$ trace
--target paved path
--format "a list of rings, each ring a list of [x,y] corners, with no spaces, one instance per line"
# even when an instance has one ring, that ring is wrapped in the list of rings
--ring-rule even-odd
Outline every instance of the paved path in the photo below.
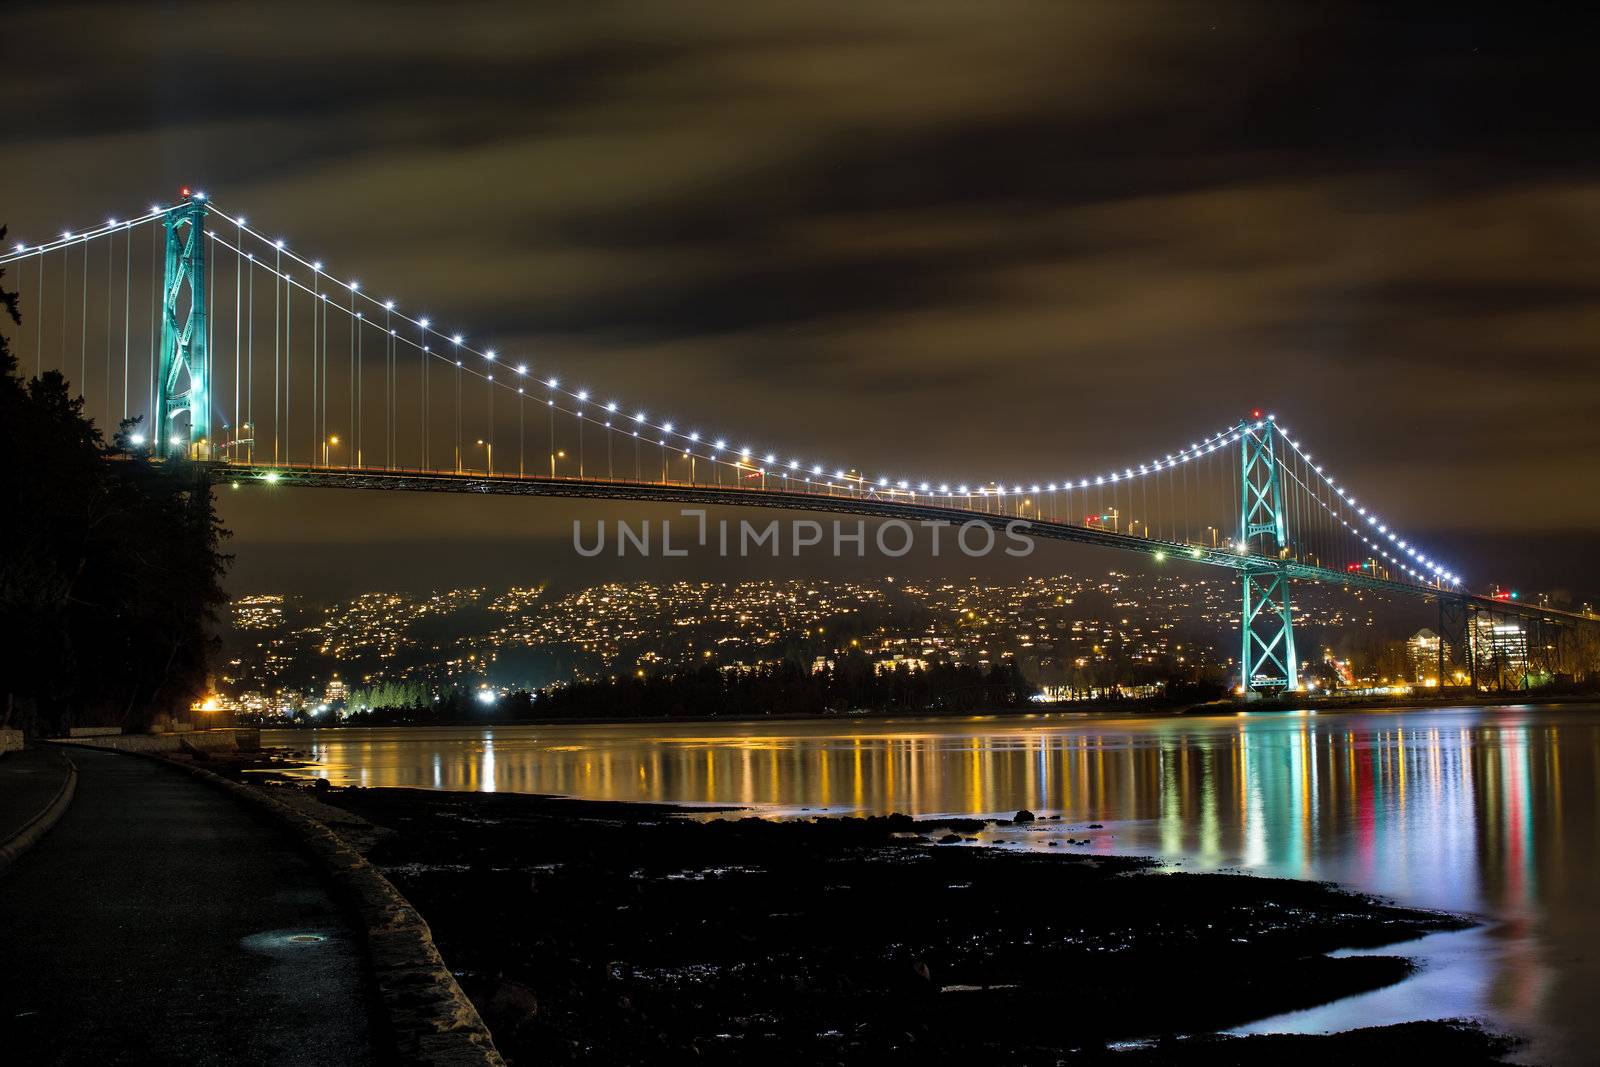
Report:
[[[9,840],[55,798],[67,776],[67,765],[61,753],[52,747],[39,747],[0,755],[0,845]]]
[[[233,799],[176,769],[122,754],[73,749],[79,777],[74,803],[51,831],[0,878],[0,1058],[10,1063],[370,1064],[370,1011],[356,936],[308,862],[278,830],[258,821]]]

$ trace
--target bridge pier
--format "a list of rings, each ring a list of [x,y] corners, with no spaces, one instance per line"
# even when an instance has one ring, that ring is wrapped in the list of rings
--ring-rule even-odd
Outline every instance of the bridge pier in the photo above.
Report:
[[[1242,622],[1241,684],[1246,700],[1259,699],[1270,691],[1278,693],[1298,691],[1298,662],[1294,642],[1288,577],[1284,569],[1278,568],[1269,570],[1259,569],[1241,571],[1243,615]]]
[[[1463,599],[1441,596],[1438,599],[1438,638],[1437,675],[1439,688],[1475,688],[1475,672],[1473,662],[1473,631],[1475,624],[1475,610]]]
[[[1289,541],[1275,441],[1276,423],[1271,419],[1241,422],[1237,430],[1241,443],[1240,519],[1238,544],[1242,554],[1248,554],[1259,542],[1258,554],[1278,560],[1277,565],[1247,566],[1241,570],[1242,601],[1241,624],[1241,693],[1250,701],[1265,694],[1298,691],[1298,663],[1294,646],[1288,572],[1284,560]]]

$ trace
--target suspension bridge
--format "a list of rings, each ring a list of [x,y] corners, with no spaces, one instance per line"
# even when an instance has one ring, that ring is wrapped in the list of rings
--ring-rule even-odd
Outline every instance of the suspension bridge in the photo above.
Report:
[[[1410,540],[1314,458],[1309,446],[1271,413],[1255,411],[1175,448],[1116,468],[974,482],[819,461],[672,421],[445,330],[249,225],[196,189],[176,202],[5,249],[0,262],[14,276],[27,316],[12,345],[26,375],[57,371],[76,385],[87,414],[116,433],[120,453],[193,463],[211,482],[528,495],[784,508],[1001,529],[1024,523],[1030,536],[1090,544],[1229,569],[1240,583],[1240,691],[1251,697],[1301,689],[1301,662],[1295,647],[1290,587],[1299,581],[1376,590],[1433,602],[1439,615],[1438,680],[1473,686],[1505,651],[1483,637],[1508,617],[1525,637],[1525,662],[1553,675],[1573,661],[1573,635],[1595,618],[1472,591],[1463,576]]]

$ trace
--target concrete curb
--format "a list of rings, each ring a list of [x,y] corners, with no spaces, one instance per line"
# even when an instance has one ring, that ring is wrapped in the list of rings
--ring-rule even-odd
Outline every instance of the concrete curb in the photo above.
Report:
[[[59,819],[69,806],[75,794],[77,772],[74,764],[64,753],[58,752],[67,767],[67,775],[54,797],[15,834],[7,841],[0,845],[0,872],[2,872],[21,855],[36,843]]]
[[[324,870],[335,889],[352,909],[366,942],[368,957],[385,1019],[400,1063],[446,1067],[505,1067],[489,1031],[443,961],[433,941],[429,927],[417,911],[374,865],[325,825],[287,806],[261,791],[187,763],[139,754],[180,770],[226,792],[296,837]]]

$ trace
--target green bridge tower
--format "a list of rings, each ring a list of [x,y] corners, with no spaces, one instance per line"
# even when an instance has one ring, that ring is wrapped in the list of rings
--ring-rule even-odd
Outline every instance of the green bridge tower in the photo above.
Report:
[[[168,212],[163,222],[166,232],[164,277],[162,291],[162,331],[157,374],[154,448],[157,454],[204,460],[210,458],[210,386],[206,296],[205,218],[207,213],[204,195],[186,193],[186,202]],[[180,432],[175,423],[187,413],[187,428]]]
[[[1241,571],[1242,591],[1242,632],[1241,683],[1246,699],[1298,689],[1298,664],[1294,643],[1287,567],[1284,560],[1288,539],[1279,469],[1276,457],[1276,425],[1271,418],[1242,421],[1238,429],[1241,446],[1241,502],[1239,552],[1251,560]]]

